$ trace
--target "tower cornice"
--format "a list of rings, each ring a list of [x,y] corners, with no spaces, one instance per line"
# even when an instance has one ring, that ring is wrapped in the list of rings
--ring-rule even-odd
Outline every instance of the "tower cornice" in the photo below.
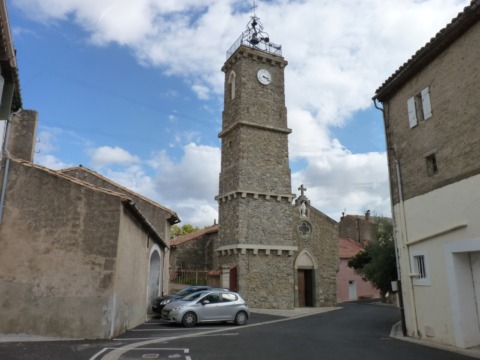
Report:
[[[242,126],[255,128],[260,129],[287,134],[289,134],[293,131],[289,128],[282,128],[257,124],[243,121],[241,121],[234,124],[234,125],[218,134],[218,137],[221,138],[223,137],[235,129]]]
[[[242,45],[229,57],[221,69],[223,72],[227,72],[236,62],[240,60],[249,58],[254,61],[257,61],[263,63],[268,63],[272,66],[279,66],[281,69],[288,65],[288,61],[286,61],[283,57],[272,54],[262,50],[253,48],[243,45]]]

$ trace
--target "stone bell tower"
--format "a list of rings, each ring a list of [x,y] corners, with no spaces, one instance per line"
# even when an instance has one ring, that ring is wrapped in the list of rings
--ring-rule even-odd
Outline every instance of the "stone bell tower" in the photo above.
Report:
[[[219,194],[216,198],[219,204],[219,239],[215,252],[219,265],[230,267],[230,287],[240,292],[252,308],[294,308],[294,254],[297,249],[292,240],[292,202],[295,196],[291,190],[291,177],[288,152],[288,135],[292,132],[287,126],[287,112],[285,104],[284,71],[287,64],[281,53],[281,46],[271,43],[258,18],[253,14],[245,31],[227,53],[227,59],[222,69],[225,74],[225,88],[222,130],[218,136],[221,140],[221,166]]]

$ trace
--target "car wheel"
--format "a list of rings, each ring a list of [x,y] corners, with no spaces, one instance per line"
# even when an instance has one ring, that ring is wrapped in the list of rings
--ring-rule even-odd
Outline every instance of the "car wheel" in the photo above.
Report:
[[[241,311],[237,313],[235,317],[235,324],[240,326],[245,325],[248,319],[248,316],[246,312],[242,311]]]
[[[184,327],[192,327],[196,325],[197,321],[197,317],[195,313],[191,312],[187,312],[183,317],[182,319],[182,323]]]

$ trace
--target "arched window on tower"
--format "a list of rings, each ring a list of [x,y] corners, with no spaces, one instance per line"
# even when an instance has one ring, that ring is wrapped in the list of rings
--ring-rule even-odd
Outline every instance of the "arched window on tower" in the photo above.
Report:
[[[236,75],[234,71],[231,71],[229,78],[228,85],[229,83],[229,90],[230,100],[233,100],[235,97],[235,83]]]

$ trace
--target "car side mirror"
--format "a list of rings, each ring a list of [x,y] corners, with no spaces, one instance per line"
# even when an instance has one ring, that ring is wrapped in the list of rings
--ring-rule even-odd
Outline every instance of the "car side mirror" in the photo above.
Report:
[[[211,303],[210,302],[209,300],[204,300],[201,302],[203,306],[204,305]]]

